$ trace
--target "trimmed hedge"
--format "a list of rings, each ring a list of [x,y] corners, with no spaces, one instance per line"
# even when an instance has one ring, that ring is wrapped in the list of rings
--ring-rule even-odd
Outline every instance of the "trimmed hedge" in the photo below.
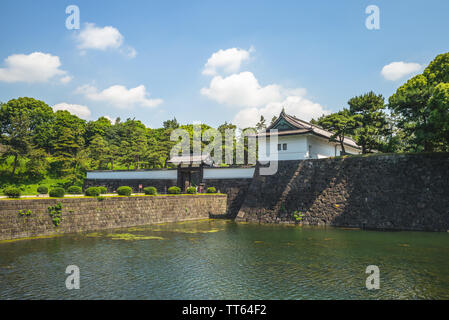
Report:
[[[151,187],[145,187],[144,189],[144,193],[147,195],[156,195],[157,193],[157,189],[155,187],[149,186]]]
[[[188,194],[196,194],[197,192],[196,188],[192,186],[193,187],[188,187],[186,191]]]
[[[40,186],[37,188],[37,192],[40,194],[47,194],[48,192],[48,187],[46,186]]]
[[[8,187],[4,189],[3,192],[7,197],[12,198],[20,198],[21,194],[21,190],[19,188],[13,187]]]
[[[215,187],[208,187],[207,189],[207,193],[216,193],[217,192]]]
[[[56,187],[58,188],[51,189],[49,193],[49,196],[52,197],[56,197],[60,198],[64,197],[65,193],[65,192],[64,188],[60,187]]]
[[[122,196],[130,196],[132,192],[132,188],[128,186],[122,186],[117,189],[117,193]]]
[[[67,190],[68,193],[71,194],[82,194],[83,192],[82,193],[82,188],[78,186],[70,186]]]
[[[181,189],[180,188],[176,186],[171,186],[173,187],[168,188],[167,192],[170,194],[179,194],[181,193]]]
[[[106,194],[107,192],[107,188],[103,186],[99,186],[98,189],[99,187],[100,194]]]
[[[97,187],[90,187],[85,190],[85,195],[87,196],[96,197],[100,195],[100,189]]]

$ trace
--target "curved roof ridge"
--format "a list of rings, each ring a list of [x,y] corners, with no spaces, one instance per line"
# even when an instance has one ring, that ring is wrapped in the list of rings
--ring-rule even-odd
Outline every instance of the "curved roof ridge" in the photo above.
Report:
[[[265,132],[268,133],[270,129],[276,126],[281,119],[283,119],[297,129],[287,130],[288,132],[301,131],[301,133],[310,132],[317,135],[326,137],[330,138],[334,133],[325,129],[320,126],[312,124],[306,121],[300,119],[292,115],[286,114],[284,110],[282,110],[278,118],[273,124],[268,127]],[[360,148],[357,144],[355,140],[349,137],[344,137],[344,143],[353,147]]]

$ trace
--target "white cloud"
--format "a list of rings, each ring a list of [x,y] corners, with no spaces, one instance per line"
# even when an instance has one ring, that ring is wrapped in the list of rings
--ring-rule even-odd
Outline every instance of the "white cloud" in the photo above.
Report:
[[[124,37],[119,31],[119,30],[112,26],[98,27],[93,23],[85,23],[84,27],[78,35],[77,39],[79,43],[78,48],[82,50],[80,54],[86,54],[85,50],[90,49],[98,50],[117,49],[121,48],[121,52],[131,58],[134,58],[138,52],[133,48],[127,45],[125,49],[123,47]]]
[[[74,77],[69,76],[65,76],[61,78],[60,77],[60,82],[65,84],[70,82],[73,78]]]
[[[420,71],[422,68],[421,64],[415,63],[408,63],[404,62],[400,61],[402,62],[393,62],[383,67],[381,73],[385,79],[393,81],[397,80],[407,75]]]
[[[56,76],[64,76],[67,72],[60,69],[61,63],[59,57],[46,53],[38,52],[34,52],[28,55],[24,54],[14,54],[6,58],[5,61],[6,68],[0,68],[0,81],[9,82],[26,82],[30,83],[45,82]],[[68,77],[64,77],[60,79],[63,79]]]
[[[75,104],[70,104],[63,102],[58,104],[57,104],[52,107],[54,111],[63,110],[65,110],[79,117],[79,118],[87,120],[90,116],[91,112],[87,106]]]
[[[105,50],[111,48],[118,48],[122,45],[123,41],[123,37],[119,31],[115,28],[111,26],[107,26],[102,28],[96,26],[92,23],[86,23],[84,27],[78,36],[79,45],[77,46],[81,49],[90,49]]]
[[[202,88],[200,92],[203,95],[219,103],[235,106],[254,107],[261,106],[271,102],[279,101],[282,99],[281,88],[280,86],[273,84],[262,87],[252,72],[242,72],[238,74],[233,74],[227,77],[216,76],[212,79],[208,88]]]
[[[114,124],[115,123],[115,119],[114,119],[111,117],[107,115],[102,116],[107,119],[112,123],[110,124]]]
[[[205,65],[204,69],[202,73],[205,75],[216,75],[218,69],[222,70],[227,73],[234,73],[239,71],[241,66],[242,62],[249,59],[250,53],[253,49],[247,50],[240,49],[234,48],[224,50],[220,49],[220,50],[212,54]]]
[[[131,58],[131,59],[135,57],[136,57],[137,53],[137,52],[133,47],[127,46],[124,50],[123,48],[121,52],[129,58]]]
[[[307,92],[305,88],[288,89],[276,84],[261,86],[252,72],[243,72],[238,74],[234,74],[224,78],[220,76],[215,76],[211,81],[209,88],[200,89],[202,94],[219,103],[234,107],[243,107],[234,118],[232,123],[241,128],[253,126],[259,121],[261,115],[265,116],[268,124],[274,116],[278,116],[284,106],[287,113],[294,115],[303,120],[308,121],[330,112],[318,103],[313,102],[305,97]]]
[[[287,114],[293,115],[302,120],[309,121],[313,118],[317,118],[324,114],[328,114],[331,113],[318,103],[315,103],[308,99],[302,96],[287,96],[282,102],[272,102],[261,108],[246,108],[238,112],[231,123],[235,124],[238,128],[254,127],[262,115],[263,115],[266,120],[267,125],[269,125],[273,116],[278,116],[284,107]]]
[[[124,86],[120,85],[114,85],[99,92],[95,86],[85,85],[77,88],[76,92],[85,95],[89,99],[95,101],[99,101],[108,103],[118,108],[129,108],[134,106],[151,107],[155,107],[162,103],[163,99],[149,99],[149,94],[146,90],[145,86],[141,85],[134,88],[128,89]]]
[[[318,103],[316,103],[306,98],[306,89],[302,88],[289,89],[277,84],[261,85],[253,73],[248,71],[238,73],[242,62],[249,58],[252,48],[248,51],[231,48],[233,49],[221,50],[213,54],[206,64],[203,74],[208,75],[214,75],[210,82],[209,86],[200,90],[201,94],[219,103],[232,107],[241,108],[231,122],[241,128],[252,127],[256,125],[262,115],[264,116],[269,125],[273,116],[278,116],[284,107],[286,112],[306,121],[316,118],[324,114],[331,113]],[[218,69],[234,73],[225,77],[217,74]]]

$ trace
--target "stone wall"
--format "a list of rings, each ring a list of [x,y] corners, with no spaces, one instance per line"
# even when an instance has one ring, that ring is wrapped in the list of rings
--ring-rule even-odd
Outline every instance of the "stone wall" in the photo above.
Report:
[[[227,212],[226,217],[229,218],[234,219],[243,203],[248,191],[249,187],[251,183],[252,179],[234,179],[208,179],[204,180],[206,191],[208,187],[215,187],[217,191],[223,193],[227,194]]]
[[[273,176],[260,176],[258,167],[236,220],[272,223],[294,223],[293,212],[298,210],[305,214],[303,224],[324,225],[380,229],[409,230],[447,231],[449,227],[449,154],[411,154],[409,155],[376,155],[364,157],[331,158],[318,160],[288,161],[279,162],[279,171]]]
[[[234,179],[207,179],[202,181],[205,183],[205,188],[210,187],[214,187],[222,193],[228,194],[227,203],[228,210],[225,217],[234,219],[236,216],[243,202],[252,179],[242,179],[236,178]],[[140,180],[126,179],[121,180],[115,179],[106,179],[102,180],[98,179],[86,179],[84,183],[84,189],[93,186],[105,186],[111,193],[116,191],[119,186],[130,186],[133,190],[133,192],[137,192],[140,184],[142,184],[143,188],[150,186],[155,186],[160,194],[165,194],[169,187],[178,185],[177,180],[161,180],[153,179],[155,180],[141,179]]]
[[[51,235],[62,233],[68,233],[127,227],[158,223],[202,219],[207,218],[211,215],[223,215],[226,211],[226,195],[181,195],[179,196],[146,196],[124,197],[107,197],[102,200],[95,198],[78,198],[18,200],[0,200],[0,240]],[[59,202],[63,203],[62,220],[58,227],[54,226],[47,207],[53,206]],[[20,216],[19,210],[32,212],[30,216]]]

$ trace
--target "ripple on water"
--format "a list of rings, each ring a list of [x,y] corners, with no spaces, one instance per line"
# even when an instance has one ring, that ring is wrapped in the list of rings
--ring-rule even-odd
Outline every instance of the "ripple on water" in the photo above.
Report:
[[[449,234],[436,233],[382,232],[337,229],[297,228],[236,223],[220,220],[207,220],[137,227],[65,236],[49,239],[29,240],[0,244],[0,299],[189,299],[449,299]],[[81,289],[74,292],[65,289],[65,267],[70,264],[79,265],[81,273]],[[381,273],[381,290],[369,291],[365,288],[365,267],[371,264],[379,265]]]

